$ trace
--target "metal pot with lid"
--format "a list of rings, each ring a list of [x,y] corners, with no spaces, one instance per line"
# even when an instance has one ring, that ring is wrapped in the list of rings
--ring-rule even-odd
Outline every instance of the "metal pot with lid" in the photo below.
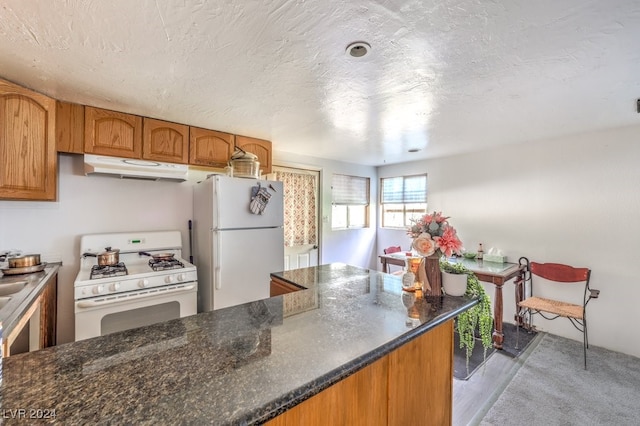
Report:
[[[233,168],[233,175],[237,177],[241,177],[258,178],[260,165],[257,155],[245,151],[236,146],[236,150],[231,157],[230,164]]]
[[[40,254],[28,254],[17,257],[8,258],[8,264],[9,268],[23,268],[36,266],[41,264],[40,258]]]
[[[119,255],[120,249],[113,249],[110,247],[106,247],[104,252],[98,253],[84,253],[83,257],[91,256],[93,257],[97,257],[98,265],[101,266],[111,266],[115,265],[119,263]]]

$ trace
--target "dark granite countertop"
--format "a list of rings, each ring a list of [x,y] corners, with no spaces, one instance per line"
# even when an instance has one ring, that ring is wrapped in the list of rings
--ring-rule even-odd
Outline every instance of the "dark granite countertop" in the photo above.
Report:
[[[413,301],[410,295],[402,294],[400,279],[395,276],[342,264],[333,264],[272,274],[285,280],[295,280],[309,289],[298,292],[136,329],[10,357],[4,360],[4,377],[0,390],[0,411],[6,424],[35,421],[56,421],[67,424],[260,424],[364,367],[419,335],[448,320],[477,303],[471,299],[444,296]],[[407,324],[407,309],[413,303],[419,321]]]

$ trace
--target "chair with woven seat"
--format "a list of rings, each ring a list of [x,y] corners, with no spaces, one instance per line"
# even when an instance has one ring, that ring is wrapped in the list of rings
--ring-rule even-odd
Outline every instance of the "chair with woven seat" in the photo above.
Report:
[[[520,315],[528,314],[528,321],[527,326],[533,330],[532,318],[535,313],[548,320],[552,320],[561,317],[568,318],[573,326],[583,334],[584,368],[587,369],[588,331],[586,309],[587,305],[591,299],[598,298],[600,291],[589,287],[591,270],[587,268],[576,268],[568,265],[555,263],[543,263],[529,262],[525,259],[528,266],[528,296],[518,303]],[[545,297],[540,297],[538,289],[534,290],[533,276],[546,279],[552,286],[584,283],[584,292],[581,304],[558,300]]]
[[[400,252],[401,250],[401,246],[392,246],[385,248],[383,251],[385,255]],[[401,270],[393,272],[394,275],[401,275],[403,272],[403,270]],[[390,270],[390,266],[392,265],[387,264],[386,267],[386,273],[391,273]]]

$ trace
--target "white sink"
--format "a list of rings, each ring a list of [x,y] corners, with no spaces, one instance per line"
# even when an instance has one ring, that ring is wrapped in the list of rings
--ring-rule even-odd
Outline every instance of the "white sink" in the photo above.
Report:
[[[1,298],[0,296],[0,309],[2,309],[11,299],[11,297],[2,296]]]
[[[16,293],[20,291],[24,288],[28,281],[19,281],[17,282],[8,283],[4,284],[0,284],[0,297],[10,295]],[[6,304],[6,302],[0,306],[0,308]]]

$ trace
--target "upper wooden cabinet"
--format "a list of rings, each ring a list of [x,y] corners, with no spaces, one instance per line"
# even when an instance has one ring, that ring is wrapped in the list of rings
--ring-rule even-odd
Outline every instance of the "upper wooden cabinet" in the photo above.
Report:
[[[189,126],[175,123],[158,120],[145,117],[143,121],[143,141],[142,158],[147,159],[175,163],[187,164],[189,161]]]
[[[142,117],[134,115],[87,106],[85,108],[85,125],[84,142],[85,152],[110,156],[142,159]]]
[[[257,156],[262,174],[272,173],[272,145],[270,141],[201,128],[94,107],[56,101],[56,132],[57,150],[61,152],[82,154],[88,153],[118,157],[141,159],[219,168],[227,166],[236,146]]]
[[[264,175],[272,172],[272,143],[269,141],[243,136],[236,136],[235,138],[235,145],[243,150],[254,154],[258,156],[258,160],[260,163],[260,169]]]
[[[234,135],[196,127],[190,127],[190,147],[189,164],[215,167],[226,167],[234,150]]]
[[[56,136],[57,152],[84,154],[84,106],[82,105],[59,101],[56,101]]]
[[[0,199],[31,200],[43,200],[52,201],[56,199],[57,181],[57,159],[55,133],[56,117],[56,100],[4,80],[0,81]]]

